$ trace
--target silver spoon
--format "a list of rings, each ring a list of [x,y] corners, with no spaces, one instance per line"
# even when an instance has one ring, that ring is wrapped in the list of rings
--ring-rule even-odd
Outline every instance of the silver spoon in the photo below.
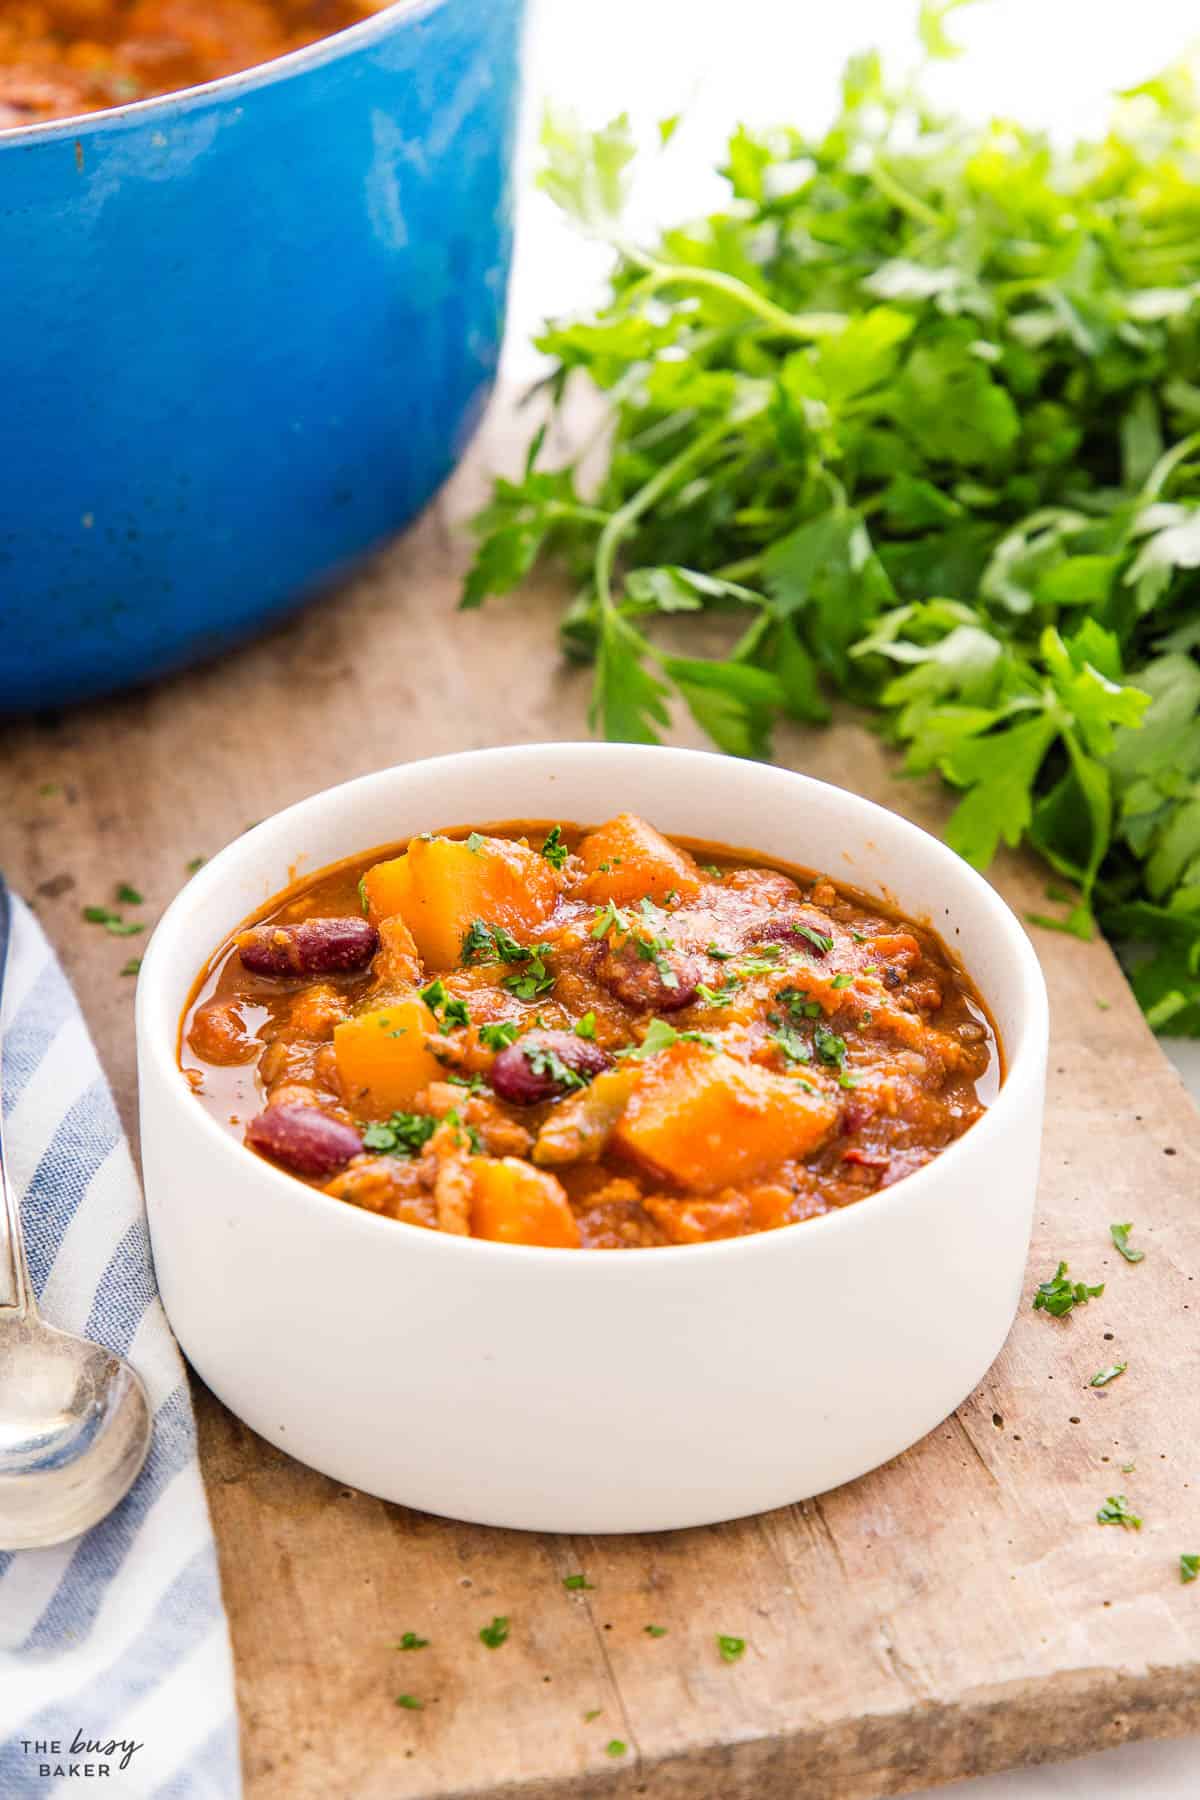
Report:
[[[0,1124],[0,1551],[47,1547],[78,1536],[105,1517],[127,1493],[144,1463],[151,1436],[151,1410],[142,1380],[125,1360],[96,1344],[45,1324],[38,1315],[25,1256],[18,1205],[5,1175],[2,1128]],[[0,987],[2,991],[10,932],[9,892],[0,876]]]

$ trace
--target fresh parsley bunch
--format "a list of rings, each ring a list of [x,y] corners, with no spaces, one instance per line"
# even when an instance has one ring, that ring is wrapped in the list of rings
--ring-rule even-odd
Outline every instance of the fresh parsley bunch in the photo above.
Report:
[[[542,555],[564,558],[578,585],[561,630],[568,655],[595,663],[593,719],[610,738],[653,742],[677,696],[723,750],[766,756],[774,719],[825,720],[830,694],[880,711],[910,773],[937,772],[961,793],[948,840],[979,867],[1004,843],[1030,842],[1071,888],[1047,890],[1070,909],[1049,923],[1087,937],[1094,922],[1135,944],[1133,982],[1155,1026],[1200,1033],[1200,107],[1182,67],[1121,96],[1106,138],[1065,149],[1006,120],[978,127],[932,113],[915,84],[889,84],[874,53],[847,64],[836,122],[819,138],[795,129],[733,133],[724,170],[732,194],[725,211],[666,232],[649,250],[626,241],[619,222],[634,149],[624,118],[593,134],[549,120],[543,186],[586,230],[609,237],[617,252],[609,302],[593,317],[548,326],[538,346],[556,361],[547,388],[556,407],[574,376],[606,397],[610,428],[607,470],[595,492],[582,492],[577,467],[543,468],[540,430],[519,481],[497,480],[462,603],[513,590]],[[735,623],[728,656],[683,657],[655,644],[657,617],[720,612]],[[928,54],[945,54],[944,5],[926,0],[920,25]]]

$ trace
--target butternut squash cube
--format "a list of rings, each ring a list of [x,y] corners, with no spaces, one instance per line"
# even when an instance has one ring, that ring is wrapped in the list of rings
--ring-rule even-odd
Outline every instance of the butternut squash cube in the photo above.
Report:
[[[471,1212],[471,1235],[495,1241],[547,1247],[578,1248],[581,1234],[563,1188],[556,1177],[517,1158],[474,1157],[469,1160],[474,1184]]]
[[[686,902],[700,890],[701,881],[693,858],[673,845],[642,818],[624,812],[582,839],[578,851],[587,872],[579,891],[586,898],[604,904],[610,900],[619,906],[635,903],[644,896],[660,903],[674,890]]]
[[[483,837],[472,849],[470,842],[434,837],[413,839],[405,855],[373,866],[363,877],[372,921],[402,915],[428,969],[444,970],[458,965],[463,939],[475,919],[500,926],[523,942],[552,916],[559,888],[554,870],[538,852],[509,840]]]
[[[372,1120],[385,1119],[394,1111],[409,1110],[417,1093],[444,1072],[426,1046],[426,1036],[437,1034],[437,1022],[427,1006],[415,996],[359,1014],[337,1026],[333,1035],[338,1076],[345,1104],[356,1117]]]
[[[781,1075],[695,1043],[684,1041],[647,1060],[614,1134],[613,1144],[656,1175],[692,1192],[710,1192],[748,1180],[787,1159],[805,1156],[817,1148],[832,1131],[839,1115],[838,1103],[829,1093],[808,1091],[796,1077]]]

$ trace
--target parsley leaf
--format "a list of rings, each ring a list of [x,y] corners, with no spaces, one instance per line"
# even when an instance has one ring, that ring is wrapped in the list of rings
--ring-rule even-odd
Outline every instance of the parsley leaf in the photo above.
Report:
[[[708,1034],[693,1030],[679,1031],[661,1018],[655,1018],[650,1023],[640,1044],[619,1050],[615,1054],[620,1057],[636,1061],[646,1059],[680,1042],[691,1042],[698,1043],[714,1051],[720,1049],[717,1040]]]
[[[428,1143],[436,1127],[436,1121],[429,1115],[398,1111],[392,1113],[386,1121],[365,1123],[360,1127],[365,1150],[404,1156],[415,1156]]]
[[[1113,1223],[1109,1228],[1113,1244],[1123,1258],[1134,1265],[1144,1259],[1145,1252],[1130,1246],[1128,1240],[1133,1227],[1131,1223]]]
[[[576,1591],[593,1590],[593,1586],[583,1574],[571,1574],[562,1578],[562,1586],[568,1591]]]
[[[397,1696],[395,1702],[397,1707],[408,1710],[423,1710],[425,1702],[412,1694],[405,1693]]]
[[[722,1634],[718,1634],[716,1640],[718,1651],[722,1661],[732,1663],[739,1661],[745,1652],[746,1646],[745,1640],[739,1637]]]
[[[1096,1514],[1097,1523],[1118,1526],[1124,1529],[1140,1530],[1143,1523],[1142,1517],[1131,1511],[1126,1497],[1122,1495],[1108,1497]]]
[[[1106,1386],[1125,1372],[1128,1365],[1123,1362],[1105,1367],[1092,1376],[1089,1385],[1094,1388],[1101,1388]]]
[[[1092,1298],[1104,1293],[1104,1284],[1089,1286],[1081,1282],[1072,1283],[1068,1278],[1068,1264],[1060,1262],[1053,1277],[1039,1284],[1032,1303],[1033,1310],[1041,1310],[1056,1318],[1064,1317],[1078,1305],[1085,1304]]]
[[[562,838],[561,826],[555,824],[551,829],[541,847],[541,854],[554,870],[561,870],[570,854]]]
[[[481,1629],[478,1634],[481,1642],[490,1649],[500,1648],[507,1640],[510,1632],[510,1619],[506,1616],[495,1616],[489,1624]]]
[[[668,1634],[668,1628],[663,1627],[656,1624],[648,1624],[643,1627],[645,1634],[653,1638],[660,1638]]]
[[[1182,1583],[1186,1584],[1196,1580],[1200,1574],[1200,1554],[1190,1553],[1180,1553],[1180,1579]]]
[[[594,1040],[596,1036],[596,1017],[594,1011],[589,1010],[576,1021],[574,1027],[575,1035],[586,1040]]]
[[[426,1639],[411,1631],[405,1631],[394,1647],[400,1651],[414,1651],[428,1647],[430,1640]]]
[[[486,1023],[479,1027],[479,1039],[482,1046],[497,1052],[513,1043],[519,1035],[520,1028],[515,1022]]]

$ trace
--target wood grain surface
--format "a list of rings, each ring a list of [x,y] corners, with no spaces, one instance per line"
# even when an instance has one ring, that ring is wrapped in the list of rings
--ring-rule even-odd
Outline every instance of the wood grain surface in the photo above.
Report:
[[[723,1527],[647,1537],[581,1540],[509,1533],[443,1522],[342,1489],[268,1447],[198,1388],[201,1442],[236,1652],[249,1800],[365,1800],[642,1795],[661,1800],[866,1800],[977,1773],[1200,1728],[1200,1585],[1180,1585],[1179,1552],[1200,1550],[1200,1287],[1200,1128],[1189,1098],[1142,1022],[1106,946],[1038,933],[1052,1004],[1053,1038],[1043,1177],[1026,1301],[1001,1359],[959,1413],[907,1454],[869,1477],[810,1502]],[[508,418],[496,409],[467,467],[425,517],[345,588],[256,644],[202,670],[108,704],[8,728],[2,743],[0,857],[15,888],[32,898],[78,989],[129,1130],[134,1131],[133,981],[118,973],[139,940],[112,938],[80,916],[124,880],[142,889],[151,921],[186,878],[185,867],[266,814],[321,787],[390,763],[458,748],[584,736],[585,679],[557,662],[552,633],[563,596],[550,582],[473,617],[454,612],[463,549],[459,523],[480,493],[481,470],[511,451]],[[899,782],[878,739],[851,720],[826,733],[784,732],[778,760],[857,789],[937,828],[944,801],[929,787]],[[1030,1312],[1027,1297],[1060,1259],[1107,1292],[1066,1322]],[[993,874],[1018,909],[1045,905],[1041,873],[1013,857]],[[1140,1534],[1097,1525],[1096,1507],[1120,1491],[1146,1519]],[[1109,1221],[1132,1220],[1146,1261],[1126,1266],[1108,1241]],[[489,1651],[477,1635],[495,1613],[511,1617],[510,1641]],[[938,1307],[938,1244],[931,1242],[920,1308]],[[1120,1360],[1129,1372],[1107,1389],[1088,1388],[1093,1371]],[[747,1639],[740,1663],[719,1660],[716,1633]],[[431,1640],[420,1652],[392,1648],[405,1629]],[[577,1571],[593,1585],[568,1593],[560,1578]],[[423,1699],[423,1711],[396,1707],[401,1691]],[[879,1368],[879,1405],[888,1405],[888,1368]]]

